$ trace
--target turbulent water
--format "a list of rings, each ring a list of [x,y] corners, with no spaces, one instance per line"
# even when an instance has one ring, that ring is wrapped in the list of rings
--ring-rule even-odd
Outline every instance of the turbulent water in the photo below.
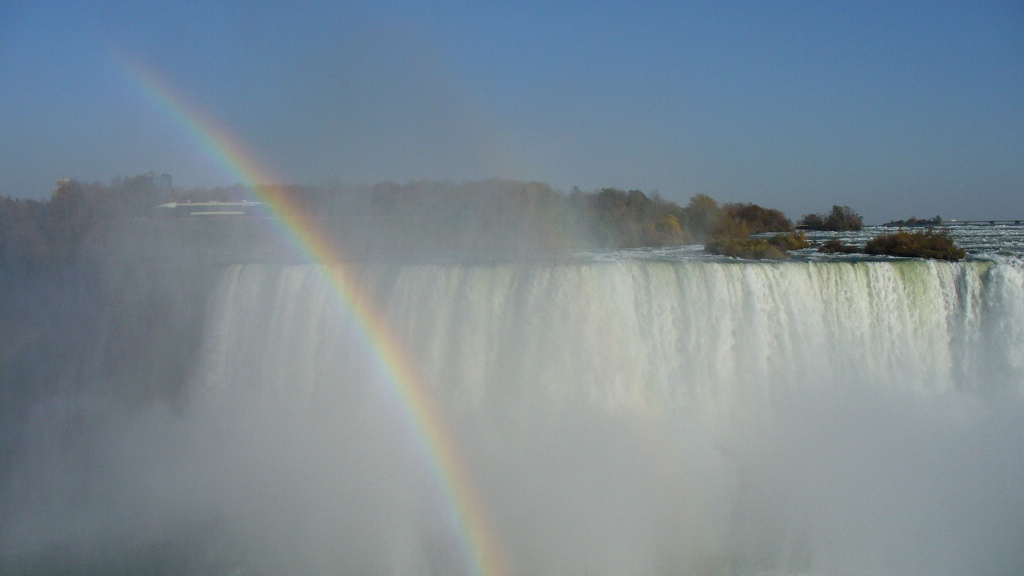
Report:
[[[209,300],[204,333],[183,409],[121,410],[98,400],[94,411],[112,415],[55,451],[62,407],[47,406],[25,442],[40,449],[15,467],[0,541],[21,558],[55,543],[68,554],[134,558],[116,566],[176,566],[178,572],[253,574],[463,574],[473,572],[471,523],[454,512],[453,486],[444,481],[392,373],[395,350],[431,398],[462,467],[454,473],[456,489],[476,494],[472,514],[485,528],[507,574],[1016,574],[1024,568],[1024,269],[1015,258],[957,263],[919,261],[739,263],[628,256],[551,264],[357,266],[350,273],[377,311],[370,323],[385,330],[392,341],[371,340],[319,266],[244,265],[226,269]],[[17,565],[43,570],[46,562],[27,560]]]

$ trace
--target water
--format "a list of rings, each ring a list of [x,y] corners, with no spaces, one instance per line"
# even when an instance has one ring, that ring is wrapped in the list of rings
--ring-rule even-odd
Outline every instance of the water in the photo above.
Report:
[[[935,228],[949,234],[954,240],[956,244],[966,250],[970,258],[1005,260],[1009,258],[1024,259],[1024,226],[1016,225],[954,225]],[[819,241],[831,238],[838,238],[846,243],[863,247],[864,243],[878,234],[895,232],[898,228],[879,226],[870,226],[856,232],[813,232],[808,234],[808,238],[813,241]],[[908,228],[912,231],[922,231],[922,228]]]
[[[371,324],[386,331],[389,341],[369,338],[320,266],[244,265],[225,269],[209,301],[200,351],[190,372],[186,407],[127,409],[108,397],[39,405],[25,444],[34,447],[12,472],[0,542],[9,566],[25,572],[288,574],[470,574],[473,548],[490,547],[498,559],[488,574],[1016,574],[1024,563],[1024,269],[1004,244],[978,237],[973,259],[962,263],[805,257],[793,263],[745,263],[696,257],[691,249],[594,254],[553,263],[361,265],[351,269],[353,281],[374,300]],[[461,464],[446,481],[393,376],[394,353],[410,366],[412,384],[436,402],[432,413]],[[452,506],[466,491],[478,502],[460,517]]]
[[[967,251],[968,259],[977,260],[1018,261],[1024,257],[1024,226],[1014,225],[957,225],[935,228],[949,234],[959,246]],[[684,246],[605,251],[584,251],[573,254],[577,258],[581,257],[597,261],[619,261],[623,259],[676,261],[687,260],[723,261],[722,257],[706,253],[701,245],[686,245]],[[839,239],[844,243],[862,248],[867,241],[880,234],[891,234],[900,228],[880,226],[868,226],[858,231],[844,232],[810,231],[806,233],[809,241],[819,243],[831,239]],[[799,261],[844,261],[885,260],[887,257],[868,257],[862,254],[820,254],[815,247],[791,252],[792,258]],[[905,228],[911,231],[924,231],[924,228]]]

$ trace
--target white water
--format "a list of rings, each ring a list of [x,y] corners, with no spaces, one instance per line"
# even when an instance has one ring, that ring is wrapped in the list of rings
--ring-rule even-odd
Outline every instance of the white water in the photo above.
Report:
[[[474,488],[511,574],[1014,574],[1024,569],[1024,275],[1011,263],[862,262],[760,264],[620,261],[605,264],[362,267],[356,273],[440,409],[466,468],[460,478]],[[391,383],[319,268],[252,265],[227,270],[211,303],[203,359],[198,360],[188,414],[128,421],[107,434],[115,439],[106,460],[118,486],[93,490],[92,503],[59,523],[117,530],[214,518],[228,546],[241,549],[239,565],[266,573],[460,574],[468,570],[448,498]],[[44,518],[30,525],[51,532]]]

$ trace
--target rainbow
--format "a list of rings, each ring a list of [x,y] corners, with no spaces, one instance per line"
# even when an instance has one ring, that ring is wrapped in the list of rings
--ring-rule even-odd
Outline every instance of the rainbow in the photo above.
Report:
[[[286,234],[316,263],[321,265],[340,304],[348,311],[382,372],[387,375],[420,442],[435,470],[436,477],[449,497],[456,527],[473,574],[484,576],[501,576],[504,572],[504,563],[497,542],[487,522],[483,507],[469,480],[469,473],[436,404],[398,340],[393,336],[369,297],[362,292],[353,272],[340,250],[308,215],[290,199],[282,187],[273,185],[275,180],[231,134],[191,105],[154,72],[134,62],[125,61],[122,67],[133,86],[140,88],[153,103],[173,119],[206,154],[251,191],[277,215]]]

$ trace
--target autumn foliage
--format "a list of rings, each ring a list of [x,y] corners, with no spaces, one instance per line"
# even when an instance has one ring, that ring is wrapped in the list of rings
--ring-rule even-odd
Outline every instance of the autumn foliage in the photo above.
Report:
[[[923,232],[913,232],[901,230],[891,234],[882,234],[868,241],[865,247],[864,253],[875,255],[886,255],[938,259],[955,261],[963,259],[966,253],[963,249],[955,245],[954,240],[944,231],[937,231],[929,229]]]

